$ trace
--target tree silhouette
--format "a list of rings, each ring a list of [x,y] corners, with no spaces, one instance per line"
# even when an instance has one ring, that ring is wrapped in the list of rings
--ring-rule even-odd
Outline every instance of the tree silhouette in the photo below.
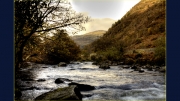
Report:
[[[80,13],[78,14],[74,11],[72,9],[70,3],[66,0],[15,0],[15,18],[14,16],[15,22],[15,67],[17,68],[21,65],[19,65],[23,60],[22,58],[23,54],[23,50],[26,44],[33,35],[40,36],[43,34],[49,34],[43,32],[48,32],[54,30],[61,30],[66,28],[70,28],[67,30],[71,30],[74,33],[81,30],[84,30],[84,27],[80,24],[85,23],[89,20],[89,18]]]

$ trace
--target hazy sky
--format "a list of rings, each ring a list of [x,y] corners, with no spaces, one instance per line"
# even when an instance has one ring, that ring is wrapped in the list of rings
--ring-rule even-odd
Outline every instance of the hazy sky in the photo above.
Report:
[[[141,0],[70,0],[71,3],[74,10],[78,12],[83,13],[86,15],[90,16],[93,21],[90,22],[86,24],[85,23],[86,31],[80,32],[80,34],[81,34],[97,30],[108,30],[108,28],[110,28],[112,24],[123,17],[126,13],[128,11],[136,4]]]

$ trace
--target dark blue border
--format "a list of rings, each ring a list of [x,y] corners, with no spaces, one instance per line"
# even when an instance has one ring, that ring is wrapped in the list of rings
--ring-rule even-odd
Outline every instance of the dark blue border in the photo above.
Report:
[[[0,57],[0,78],[1,76],[0,85],[0,100],[3,101],[13,101],[13,0],[2,0],[0,3]]]
[[[167,34],[167,101],[180,101],[180,10],[180,1],[178,0],[167,0]]]

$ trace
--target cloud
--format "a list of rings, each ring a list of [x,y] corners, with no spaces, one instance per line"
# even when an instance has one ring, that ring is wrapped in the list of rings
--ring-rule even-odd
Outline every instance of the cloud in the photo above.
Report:
[[[141,0],[70,0],[71,3],[74,10],[78,12],[88,12],[89,16],[93,17],[94,18],[111,18],[117,20],[119,19],[136,4]]]
[[[117,21],[109,18],[101,18],[103,19],[97,18],[93,18],[95,19],[91,19],[93,20],[89,22],[85,24],[84,25],[85,29],[86,27],[86,31],[82,31],[77,34],[83,34],[94,31],[99,30],[106,30],[106,31],[111,27],[114,22],[115,22]]]
[[[83,13],[86,16],[90,16],[92,20],[92,21],[85,24],[84,25],[86,29],[86,31],[82,31],[77,34],[83,34],[94,31],[99,30],[106,30],[106,31],[111,27],[113,23],[122,18],[127,12],[128,11],[136,4],[141,0],[70,0],[70,1],[72,5],[73,9],[79,13]]]

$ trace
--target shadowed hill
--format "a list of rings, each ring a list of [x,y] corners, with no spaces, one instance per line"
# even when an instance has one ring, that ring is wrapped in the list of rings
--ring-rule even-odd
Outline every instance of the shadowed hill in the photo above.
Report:
[[[95,31],[81,35],[79,35],[71,36],[72,39],[82,48],[86,45],[87,45],[98,39],[103,36],[103,34],[107,31],[102,30],[99,30]]]

